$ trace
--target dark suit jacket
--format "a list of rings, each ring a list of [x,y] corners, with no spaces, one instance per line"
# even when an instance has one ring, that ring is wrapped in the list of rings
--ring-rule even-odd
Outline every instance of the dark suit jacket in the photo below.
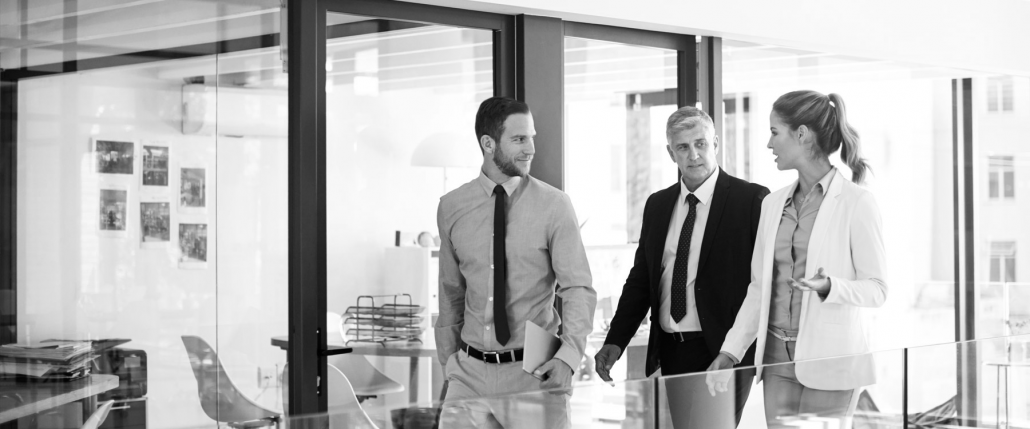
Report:
[[[695,287],[696,306],[706,343],[713,358],[718,354],[726,334],[730,329],[746,295],[750,279],[750,264],[760,217],[762,199],[770,193],[767,188],[731,176],[720,169],[717,179],[699,257]],[[659,334],[662,329],[658,319],[661,291],[659,284],[662,271],[662,257],[669,226],[676,202],[680,200],[680,184],[654,193],[647,200],[644,211],[641,234],[633,266],[628,276],[605,342],[619,346],[624,352],[646,314],[651,310],[651,326],[645,373],[649,376],[659,368]],[[755,348],[753,343],[739,366],[753,366]]]

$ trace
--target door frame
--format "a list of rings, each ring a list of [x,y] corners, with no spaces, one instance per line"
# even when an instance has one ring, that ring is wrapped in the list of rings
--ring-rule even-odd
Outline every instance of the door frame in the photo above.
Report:
[[[327,351],[326,323],[327,300],[326,125],[325,69],[327,36],[326,17],[329,12],[446,26],[492,30],[494,35],[494,95],[515,97],[516,93],[515,66],[515,16],[388,0],[287,0],[286,23],[289,94],[289,180],[289,348],[287,352],[289,363],[289,415],[325,413],[328,407],[326,391],[319,385],[327,376]]]

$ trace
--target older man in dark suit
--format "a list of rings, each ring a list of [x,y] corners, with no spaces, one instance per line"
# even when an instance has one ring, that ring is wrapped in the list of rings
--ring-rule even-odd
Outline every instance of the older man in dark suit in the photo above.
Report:
[[[634,264],[628,276],[604,345],[595,357],[596,369],[601,379],[610,380],[609,370],[626,348],[646,314],[650,311],[651,328],[646,361],[646,374],[650,377],[660,366],[663,376],[704,372],[719,354],[725,335],[731,327],[746,295],[750,277],[749,268],[760,216],[762,199],[769,193],[767,188],[731,176],[718,167],[716,159],[720,146],[711,117],[699,108],[685,107],[673,112],[667,123],[668,152],[681,173],[681,180],[675,185],[652,194],[645,205],[642,228]],[[754,376],[754,369],[738,371],[735,375],[736,388],[732,398],[714,398],[709,395],[703,377],[684,377],[666,382],[673,422],[676,427],[732,427],[738,422]],[[752,344],[739,366],[753,365],[754,348]]]

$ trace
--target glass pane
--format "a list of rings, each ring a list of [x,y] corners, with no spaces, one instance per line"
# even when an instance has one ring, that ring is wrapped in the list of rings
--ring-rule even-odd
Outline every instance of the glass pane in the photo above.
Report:
[[[1002,101],[1001,106],[1003,111],[1009,112],[1014,110],[1013,107],[1014,96],[1013,91],[1013,81],[1012,77],[1006,77],[1001,80],[1001,87]]]
[[[493,31],[328,13],[327,18],[326,64],[327,148],[327,307],[337,322],[330,323],[329,344],[348,343],[361,363],[382,373],[404,391],[377,398],[387,405],[433,400],[441,394],[443,378],[436,358],[433,328],[438,312],[438,246],[437,209],[441,196],[477,178],[484,160],[473,131],[479,103],[493,95]],[[373,320],[355,312],[356,307],[388,307],[396,304],[417,306],[413,314]]]
[[[564,54],[565,116],[565,190],[573,202],[591,267],[594,288],[598,295],[596,330],[601,330],[613,316],[626,274],[632,265],[635,244],[639,240],[644,204],[651,193],[676,183],[678,176],[676,164],[670,159],[666,149],[665,124],[668,117],[677,108],[676,51],[586,39],[566,37]],[[588,349],[586,354],[591,357],[597,350]]]
[[[969,75],[964,71],[886,61],[730,40],[723,40],[723,100],[749,100],[751,114],[726,116],[724,130],[733,130],[740,153],[750,154],[750,163],[745,167],[738,156],[738,175],[775,191],[791,184],[797,177],[796,171],[778,171],[769,148],[769,116],[776,98],[790,91],[805,89],[839,94],[846,103],[848,119],[861,136],[861,152],[872,168],[864,187],[872,192],[879,206],[888,261],[886,278],[891,292],[883,307],[869,312],[872,321],[870,338],[874,350],[947,341],[954,339],[954,287],[952,143],[951,126],[951,78]],[[852,175],[835,152],[829,160],[848,179]],[[915,193],[900,184],[921,183],[921,191]],[[885,105],[883,99],[905,99],[904,105]],[[742,124],[749,124],[746,144],[741,137]],[[981,195],[988,195],[986,184]]]
[[[32,384],[36,394],[91,379],[114,381],[90,391],[99,401],[116,400],[114,412],[107,425],[126,428],[126,422],[143,421],[152,428],[213,426],[237,412],[258,418],[281,414],[277,374],[286,357],[268,338],[287,329],[286,88],[277,46],[271,44],[279,23],[279,1],[232,2],[190,1],[182,2],[33,2],[24,13],[15,11],[28,43],[15,50],[5,44],[0,65],[6,73],[20,69],[42,75],[17,81],[17,320],[15,342],[34,345],[53,339],[92,341],[89,379]],[[79,400],[57,411],[73,414],[66,427],[78,427],[96,404]],[[66,371],[56,367],[42,376],[58,380]],[[231,52],[241,45],[265,47]],[[41,414],[35,424],[47,426]]]
[[[1014,198],[1014,190],[1015,186],[1014,173],[1013,171],[1006,171],[1003,173],[1004,193],[1004,198]]]
[[[974,236],[984,238],[976,240],[974,275],[978,281],[977,298],[983,301],[991,288],[981,283],[991,282],[1026,282],[1025,274],[1030,268],[1030,260],[1017,252],[1030,246],[1025,227],[1025,198],[1020,198],[1024,184],[1015,178],[1026,177],[1030,150],[1018,137],[1030,131],[1030,109],[1017,108],[1000,113],[992,113],[980,103],[990,95],[989,88],[993,86],[1003,95],[998,107],[1007,109],[1004,99],[1009,98],[1009,107],[1021,107],[1030,103],[1030,78],[1023,76],[972,77],[972,120],[974,149],[980,154],[974,163],[974,181]],[[1006,284],[1006,293],[989,299],[993,311],[976,314],[977,338],[1025,331],[1020,322],[1024,309],[1016,310],[1016,300],[1024,300],[1021,283]],[[989,183],[984,183],[988,177],[982,172],[993,172],[998,182],[994,191]],[[1000,199],[992,201],[991,194]]]
[[[992,112],[998,111],[999,99],[998,101],[999,96],[998,95],[1001,89],[1001,86],[997,78],[992,78],[988,80],[987,97],[987,111]]]
[[[323,424],[327,420],[337,427],[431,427],[438,417],[443,427],[456,421],[468,424],[462,409],[489,409],[497,411],[521,427],[557,427],[543,406],[549,395],[569,395],[571,428],[710,428],[733,427],[748,428],[783,427],[835,428],[840,427],[884,428],[909,426],[916,427],[1024,427],[1030,422],[1025,371],[1030,358],[1030,335],[1015,336],[821,359],[797,359],[792,362],[768,363],[762,366],[762,382],[751,387],[743,405],[735,390],[735,380],[752,380],[755,368],[632,380],[617,380],[610,385],[601,383],[576,383],[570,391],[534,391],[456,401],[385,406],[367,401],[359,405],[349,384],[329,377],[329,395],[339,397],[340,406],[323,415],[288,417],[288,425]],[[777,378],[789,379],[797,373],[810,375],[804,384],[820,386],[819,398],[803,397],[800,392],[777,385]],[[836,375],[819,378],[811,376],[830,373]],[[799,405],[807,411],[799,414]]]
[[[588,245],[623,245],[636,242],[639,238],[644,203],[651,193],[677,183],[677,169],[666,151],[665,123],[669,115],[677,108],[676,89],[676,51],[620,44],[595,40],[565,37],[565,57],[566,191],[572,199],[581,223],[584,242]]]
[[[995,199],[999,197],[999,171],[991,171],[989,174],[989,198]]]

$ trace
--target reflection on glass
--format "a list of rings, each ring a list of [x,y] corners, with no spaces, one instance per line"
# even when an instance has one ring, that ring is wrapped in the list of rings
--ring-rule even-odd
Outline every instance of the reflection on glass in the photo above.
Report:
[[[676,108],[676,51],[593,40],[566,37],[564,59],[566,134],[566,191],[572,199],[581,222],[584,241],[587,245],[619,245],[638,241],[644,204],[649,194],[676,183],[677,171],[666,150],[665,124],[668,117]]]
[[[633,263],[633,255],[640,235],[644,204],[651,193],[675,184],[678,177],[677,168],[666,150],[665,124],[669,116],[677,107],[676,51],[671,50],[622,44],[588,39],[566,37],[564,50],[565,120],[565,191],[570,197],[581,225],[581,232],[586,248],[598,301],[594,332],[585,351],[590,358],[602,344],[622,290],[623,282]],[[643,377],[642,371],[630,371],[621,359],[611,371],[619,376]],[[585,379],[595,376],[588,371],[577,376]],[[593,368],[593,359],[587,358],[587,369]],[[650,398],[650,392],[643,391],[644,398]],[[618,412],[609,408],[600,413]],[[646,321],[639,332],[646,332]]]
[[[889,265],[890,296],[883,308],[870,313],[875,325],[870,336],[874,350],[943,342],[955,339],[954,222],[953,131],[952,112],[954,79],[971,78],[975,215],[976,338],[984,338],[1030,332],[1030,288],[1022,277],[1024,235],[1020,215],[1028,210],[1020,199],[1027,149],[1011,137],[1027,133],[1030,116],[1030,79],[1010,76],[986,76],[976,72],[860,58],[733,41],[723,41],[724,98],[726,141],[740,149],[733,165],[753,180],[774,189],[787,185],[794,179],[790,173],[776,171],[765,145],[768,140],[768,116],[773,101],[783,93],[801,88],[841,94],[848,102],[849,119],[861,132],[864,155],[873,167],[867,187],[874,192],[881,208]],[[953,359],[926,359],[919,371],[954,374],[957,362]],[[910,398],[936,398],[943,390],[936,384],[911,385]],[[979,396],[997,387],[985,368],[979,368]],[[983,401],[983,414],[993,414],[997,405]],[[834,164],[847,171],[833,156]]]
[[[1030,343],[1030,335],[956,343],[948,343],[900,350],[888,350],[859,356],[875,363],[879,375],[874,383],[854,390],[848,410],[771,417],[779,427],[860,428],[933,427],[1025,427],[1030,421],[1030,397],[1024,387],[1030,377],[1026,373],[1030,355],[1020,352],[1006,352]],[[611,385],[599,381],[573,384],[570,400],[572,428],[710,428],[733,427],[737,405],[732,391],[711,393],[709,386],[716,381],[733,379],[740,372],[751,368],[726,371],[618,381]],[[353,391],[346,385],[336,390],[331,375],[328,386],[331,404],[329,414],[313,416],[290,416],[287,424],[304,424],[327,420],[350,427],[397,427],[432,422],[440,402],[388,404],[365,402],[357,405]],[[559,393],[554,391],[534,391],[479,399],[491,407],[525,411],[521,427],[549,427],[546,421],[534,420],[532,411],[541,404],[541,396]],[[760,385],[755,387],[744,406],[739,428],[767,428],[763,389]],[[784,370],[793,365],[834,365],[857,358],[850,356],[763,366],[761,371]],[[961,393],[970,391],[978,382],[984,385],[968,408],[961,403]],[[959,362],[971,369],[984,368],[978,381],[960,376]],[[652,400],[654,391],[662,397],[660,403]],[[682,399],[684,393],[691,395],[690,399]],[[944,363],[940,370],[936,362]]]
[[[98,7],[79,2],[77,11],[29,4],[23,13],[11,13],[32,39],[12,50],[5,38],[0,65],[6,71],[22,68],[52,72],[17,82],[17,342],[34,343],[50,339],[95,340],[94,347],[117,346],[97,353],[92,373],[116,375],[115,388],[100,393],[100,400],[118,400],[107,423],[117,428],[129,421],[145,421],[150,428],[198,427],[242,415],[231,409],[244,398],[273,414],[281,413],[276,373],[285,361],[285,353],[269,345],[269,338],[287,330],[286,89],[276,47],[164,61],[197,51],[182,47],[277,33],[278,2],[257,1],[244,4],[144,2]],[[186,337],[205,343],[203,354],[189,356]],[[129,53],[138,64],[128,65],[106,57]],[[208,370],[216,353],[220,371]],[[62,62],[90,59],[63,69]]]
[[[903,64],[726,40],[723,45],[725,142],[737,149],[735,158],[727,157],[741,176],[775,190],[792,183],[796,176],[791,172],[777,171],[767,144],[769,137],[769,114],[776,97],[799,88],[839,94],[847,101],[849,120],[861,134],[863,155],[873,167],[866,186],[873,192],[882,211],[885,243],[889,259],[888,280],[891,295],[884,307],[871,313],[875,321],[871,339],[874,350],[947,341],[954,339],[952,182],[951,79],[967,72],[933,67]],[[848,178],[850,173],[835,154],[829,158]],[[884,100],[905,100],[901,104]]]
[[[379,295],[410,294],[410,303],[423,309],[413,320],[414,328],[404,327],[405,332],[421,333],[422,344],[432,350],[434,317],[437,312],[437,206],[441,196],[477,177],[483,160],[474,131],[475,116],[480,102],[493,95],[493,33],[489,31],[377,19],[331,13],[327,17],[326,73],[327,139],[327,294],[329,312],[344,313],[351,306],[393,303],[393,298]],[[411,358],[375,356],[379,344],[368,342],[376,339],[399,340],[378,335],[357,319],[345,313],[341,330],[330,337],[331,342],[351,341],[351,345],[389,378],[405,386],[405,392],[380,396],[387,405],[438,397],[442,382],[441,365],[430,358],[416,358],[418,365],[413,371]],[[407,344],[407,340],[387,342],[389,347]],[[409,297],[399,297],[397,303],[408,304]],[[359,302],[359,296],[377,295]]]

